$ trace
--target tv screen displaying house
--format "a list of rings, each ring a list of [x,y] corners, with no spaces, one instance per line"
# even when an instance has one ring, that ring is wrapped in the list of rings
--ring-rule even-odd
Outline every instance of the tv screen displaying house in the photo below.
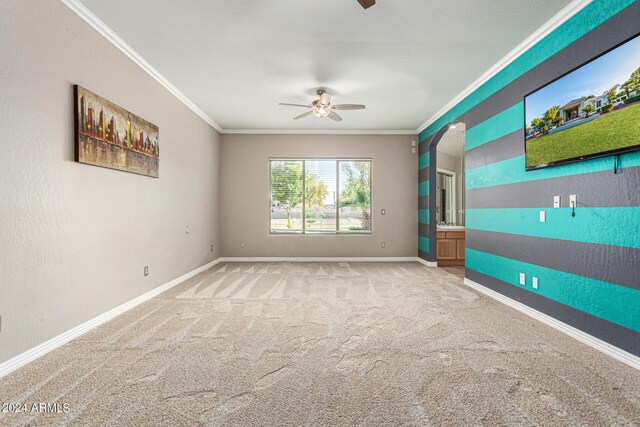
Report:
[[[574,161],[640,149],[640,35],[628,41],[525,97],[525,137],[526,169],[531,170]]]

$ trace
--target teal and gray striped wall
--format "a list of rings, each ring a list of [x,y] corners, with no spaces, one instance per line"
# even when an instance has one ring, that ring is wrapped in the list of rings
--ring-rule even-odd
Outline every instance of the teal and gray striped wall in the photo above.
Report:
[[[636,355],[640,355],[640,151],[619,156],[619,173],[614,175],[614,157],[607,157],[534,171],[525,172],[523,96],[640,32],[640,2],[628,0],[595,0],[502,70],[420,133],[419,188],[419,257],[435,262],[435,210],[430,208],[435,202],[435,146],[451,122],[466,123],[466,224],[467,228],[466,277]],[[577,194],[578,204],[575,217],[571,216],[568,201],[569,194]],[[562,209],[552,209],[554,195],[562,196]],[[547,213],[547,222],[539,223],[539,212],[543,208]],[[527,274],[526,286],[519,285],[519,272]],[[531,279],[539,277],[539,290],[532,289]]]

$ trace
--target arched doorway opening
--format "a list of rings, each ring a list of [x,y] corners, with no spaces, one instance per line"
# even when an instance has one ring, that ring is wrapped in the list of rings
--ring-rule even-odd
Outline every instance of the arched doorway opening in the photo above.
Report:
[[[466,231],[465,226],[465,151],[466,125],[460,121],[448,125],[439,132],[432,141],[430,149],[431,157],[430,171],[431,187],[429,205],[433,207],[431,214],[430,229],[430,236],[433,236],[432,252],[439,267],[459,276],[464,277]]]

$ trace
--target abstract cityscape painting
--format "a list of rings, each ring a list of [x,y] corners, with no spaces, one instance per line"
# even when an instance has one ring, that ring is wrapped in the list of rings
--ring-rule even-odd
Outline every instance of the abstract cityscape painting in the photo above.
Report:
[[[82,163],[134,173],[159,178],[159,130],[157,126],[139,117],[82,87],[75,84],[74,89],[75,117],[75,161]]]

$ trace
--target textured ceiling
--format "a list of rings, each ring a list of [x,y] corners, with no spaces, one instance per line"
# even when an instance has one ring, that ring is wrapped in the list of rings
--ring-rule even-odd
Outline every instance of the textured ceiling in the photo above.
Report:
[[[353,0],[183,0],[81,0],[85,5],[208,115],[225,129],[350,130],[414,130],[521,42],[568,4],[570,0],[536,0],[533,8],[531,0],[378,0],[375,6],[365,11]],[[367,110],[342,112],[345,121],[338,123],[312,116],[295,122],[290,119],[305,110],[277,106],[278,102],[308,103],[319,86],[335,94],[334,103],[365,103]]]

